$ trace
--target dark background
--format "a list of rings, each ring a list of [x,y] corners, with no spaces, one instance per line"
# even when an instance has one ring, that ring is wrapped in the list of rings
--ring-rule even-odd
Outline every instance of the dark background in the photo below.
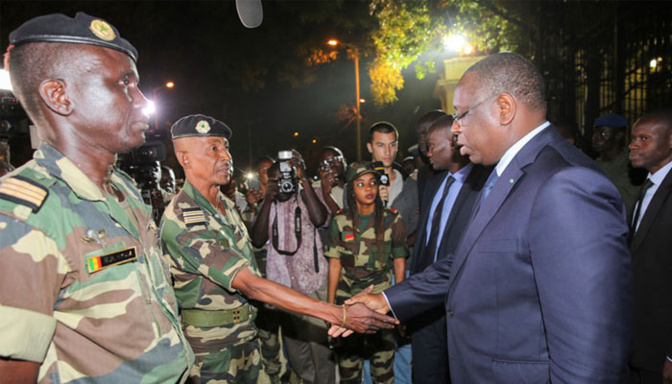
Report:
[[[234,1],[15,1],[1,0],[0,5],[0,47],[7,48],[9,33],[30,18],[48,13],[63,13],[73,17],[78,10],[105,19],[118,28],[122,36],[131,42],[139,51],[138,67],[142,89],[148,99],[152,99],[154,90],[170,80],[177,85],[171,90],[160,88],[156,91],[159,127],[168,150],[167,164],[180,171],[172,153],[168,132],[171,124],[184,115],[203,113],[222,120],[232,128],[231,148],[237,170],[245,170],[261,155],[275,156],[278,150],[295,148],[303,154],[309,167],[314,170],[317,150],[326,145],[335,145],[343,150],[348,160],[355,160],[355,121],[342,118],[343,110],[354,108],[355,90],[354,64],[343,51],[334,61],[316,66],[306,65],[306,52],[315,48],[329,49],[324,43],[332,36],[347,41],[361,41],[371,22],[366,1],[263,1],[264,20],[257,29],[247,29],[239,22]],[[421,81],[416,78],[411,67],[406,73],[404,89],[397,94],[400,101],[379,109],[372,104],[367,66],[371,57],[360,57],[361,97],[368,101],[362,105],[362,156],[369,158],[365,145],[367,128],[375,121],[388,120],[400,129],[400,158],[407,154],[406,149],[415,143],[413,127],[418,117],[428,110],[440,108],[440,102],[432,96],[438,74],[430,74]],[[13,165],[19,166],[32,157],[27,136],[18,134],[10,138]]]

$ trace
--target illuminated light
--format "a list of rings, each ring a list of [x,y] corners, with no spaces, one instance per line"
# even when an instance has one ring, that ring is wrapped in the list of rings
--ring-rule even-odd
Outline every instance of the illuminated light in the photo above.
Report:
[[[317,142],[316,138],[315,140],[314,138],[312,141],[313,144],[316,144]]]
[[[466,44],[462,50],[463,53],[467,55],[469,55],[473,53],[474,51],[474,46],[470,44]]]
[[[360,99],[360,103],[364,103],[367,101],[365,99],[361,98]]]
[[[455,52],[461,52],[463,48],[467,43],[465,38],[461,35],[451,35],[449,36],[444,36],[442,40],[444,46],[448,49]]]
[[[8,71],[4,70],[0,70],[0,89],[12,91],[12,88],[10,79]]]
[[[331,46],[337,46],[339,42],[337,42],[339,41],[335,39],[331,39],[327,41],[327,44]]]
[[[652,59],[649,64],[650,68],[656,68],[658,65],[658,60],[656,59]]]
[[[254,173],[252,172],[247,172],[245,176],[248,180],[252,180],[254,177]]]
[[[293,136],[296,137],[300,136],[299,135],[299,133],[298,132],[294,132]]]
[[[155,103],[151,100],[148,100],[147,106],[143,109],[143,113],[147,116],[149,116],[153,115],[156,111]]]

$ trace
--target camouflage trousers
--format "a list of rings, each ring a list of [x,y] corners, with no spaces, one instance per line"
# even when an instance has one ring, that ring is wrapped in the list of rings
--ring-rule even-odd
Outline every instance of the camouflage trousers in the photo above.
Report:
[[[261,352],[264,370],[273,381],[273,376],[279,376],[282,370],[281,355],[282,352],[280,343],[279,332],[280,324],[279,320],[282,314],[280,310],[262,303],[258,308],[258,312],[256,321],[257,331],[257,336],[261,344]]]
[[[261,359],[259,343],[256,338],[251,341],[236,344],[216,352],[210,353],[198,353],[195,357],[195,363],[191,371],[188,383],[193,384],[234,384],[256,384],[259,374]]]
[[[373,335],[355,334],[340,340],[335,348],[337,356],[340,379],[340,383],[359,384],[362,382],[362,369],[364,360],[370,359],[371,373],[373,383],[382,384],[394,384],[394,372],[393,368],[395,344],[395,330],[382,330]]]

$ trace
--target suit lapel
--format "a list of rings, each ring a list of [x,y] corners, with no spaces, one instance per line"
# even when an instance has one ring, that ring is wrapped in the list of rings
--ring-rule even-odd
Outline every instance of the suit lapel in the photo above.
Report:
[[[668,198],[672,190],[672,172],[670,170],[652,198],[643,216],[638,229],[633,237],[631,246],[630,247],[631,252],[634,252],[641,244],[656,218],[657,215],[666,199]]]
[[[485,200],[481,205],[477,213],[471,220],[458,247],[450,274],[450,287],[454,284],[477,241],[486,227],[506,200],[509,195],[516,185],[522,182],[525,174],[524,168],[533,162],[541,150],[553,140],[558,138],[551,127],[547,127],[533,138],[519,151],[506,168]],[[477,198],[480,199],[480,193]]]
[[[438,188],[442,185],[442,181],[447,177],[447,173],[443,172],[432,177],[427,183],[423,198],[424,204],[420,215],[416,232],[418,236],[415,241],[415,245],[413,249],[413,253],[412,266],[411,270],[416,271],[418,267],[424,263],[424,256],[426,244],[426,236],[427,222],[429,218],[429,214],[431,209],[431,205]]]
[[[447,221],[439,248],[440,254],[444,254],[441,249],[447,244],[448,234],[456,224],[456,221],[465,205],[469,206],[473,208],[473,204],[468,204],[470,200],[474,200],[479,196],[477,192],[482,189],[483,185],[489,174],[485,172],[483,167],[474,165],[471,171],[465,181],[454,203]],[[463,222],[469,219],[467,215],[467,219],[461,221]]]

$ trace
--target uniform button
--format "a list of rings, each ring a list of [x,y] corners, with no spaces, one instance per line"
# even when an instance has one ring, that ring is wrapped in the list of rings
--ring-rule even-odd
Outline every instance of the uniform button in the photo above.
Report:
[[[452,310],[448,309],[447,311],[447,315],[450,317],[453,317],[454,312]]]

